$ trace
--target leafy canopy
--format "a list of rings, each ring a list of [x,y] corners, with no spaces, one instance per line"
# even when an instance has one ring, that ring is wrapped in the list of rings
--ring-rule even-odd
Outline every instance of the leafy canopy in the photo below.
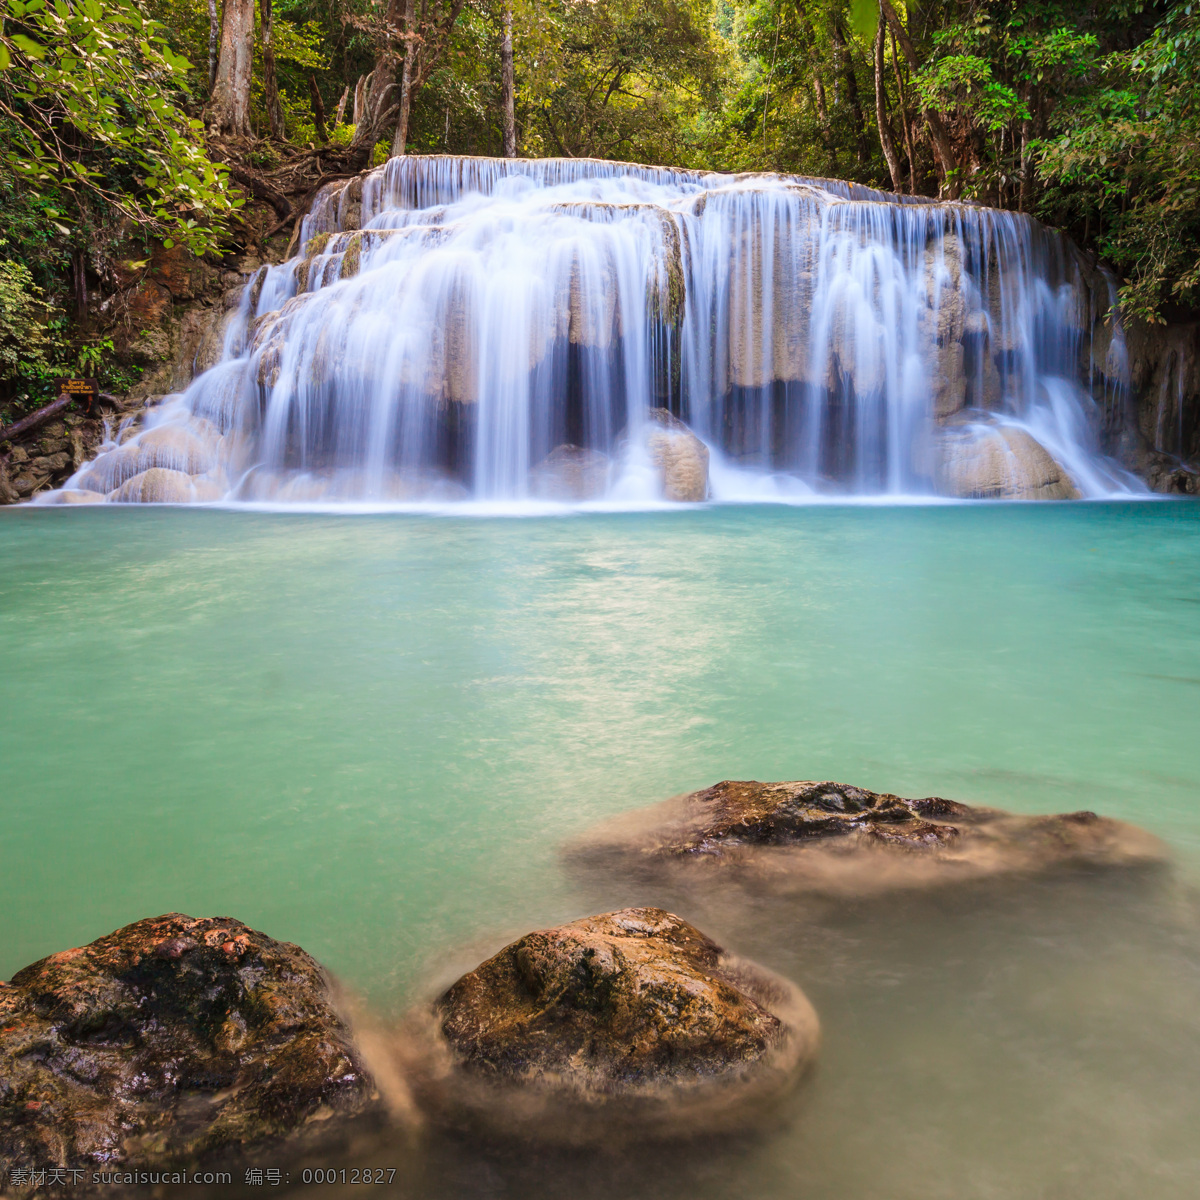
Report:
[[[201,253],[211,248],[226,230],[229,219],[242,202],[226,189],[224,172],[210,161],[204,146],[201,123],[183,111],[190,61],[172,50],[163,25],[144,16],[131,0],[52,0],[7,0],[7,15],[0,38],[0,128],[8,170],[36,190],[55,185],[78,202],[97,202],[118,212],[147,232]]]

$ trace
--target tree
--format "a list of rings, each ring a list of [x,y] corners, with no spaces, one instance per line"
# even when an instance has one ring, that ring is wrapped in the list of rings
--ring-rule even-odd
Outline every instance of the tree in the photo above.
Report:
[[[260,0],[261,43],[263,66],[263,83],[270,133],[273,138],[280,139],[284,138],[284,121],[277,82],[273,36],[272,0]],[[323,125],[323,114],[319,114],[318,129]]]
[[[700,109],[717,104],[728,57],[711,24],[711,9],[701,0],[566,0],[535,14],[539,27],[532,31],[523,61],[524,94],[528,97],[530,120],[525,139],[542,154],[628,158],[669,163],[690,158],[694,152],[690,127]]]
[[[0,135],[6,167],[35,194],[57,191],[64,213],[45,205],[45,218],[65,235],[72,232],[59,218],[69,219],[82,247],[96,213],[116,213],[145,234],[181,241],[198,254],[213,248],[227,233],[229,220],[241,203],[226,189],[224,172],[209,160],[201,135],[204,126],[184,111],[190,62],[173,52],[160,23],[146,18],[130,0],[80,0],[72,6],[8,0],[9,17],[0,36]]]
[[[874,45],[874,71],[877,127],[882,150],[888,165],[893,191],[899,193],[903,191],[903,176],[899,158],[894,144],[886,100],[886,53],[885,44],[886,22],[881,10]]]
[[[503,153],[506,158],[515,158],[517,154],[516,122],[515,113],[515,86],[513,52],[513,19],[512,0],[503,0],[501,58],[501,96],[503,139]]]
[[[407,142],[408,128],[413,100],[440,60],[449,42],[466,0],[390,0],[383,20],[359,18],[354,23],[370,33],[378,49],[374,68],[363,82],[362,105],[357,104],[356,127],[352,145],[360,160],[365,160],[389,127],[393,128],[391,156],[403,155]],[[396,79],[398,66],[402,69],[401,80]],[[403,44],[403,55],[397,48]]]
[[[209,124],[214,133],[249,138],[252,134],[250,115],[250,100],[254,41],[255,7],[254,0],[224,0],[220,53],[210,103]]]
[[[1152,321],[1162,321],[1164,306],[1200,307],[1200,10],[1188,2],[1172,8],[1147,38],[1135,46],[1092,61],[1085,88],[1051,115],[1049,136],[1032,147],[1042,174],[1052,186],[1045,200],[1046,209],[1094,236],[1099,252],[1126,275],[1120,295],[1126,311]]]

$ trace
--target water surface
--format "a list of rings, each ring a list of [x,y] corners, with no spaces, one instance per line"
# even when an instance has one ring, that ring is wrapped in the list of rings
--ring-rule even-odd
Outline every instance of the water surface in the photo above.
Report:
[[[822,1065],[769,1132],[748,1141],[596,1163],[470,1152],[434,1141],[404,1160],[405,1195],[828,1198],[1191,1197],[1200,1171],[1200,909],[1193,890],[1200,871],[1200,507],[1186,502],[1057,506],[749,507],[519,519],[141,509],[0,510],[0,717],[2,836],[0,975],[152,913],[228,914],[312,951],[387,1017],[521,931],[626,904],[675,899],[566,875],[556,849],[600,818],[723,778],[831,778],[914,796],[934,793],[1031,812],[1087,808],[1148,826],[1171,844],[1179,866],[1166,884],[1098,878],[812,914],[749,904],[735,911],[697,900],[684,916],[804,985],[824,1019]]]

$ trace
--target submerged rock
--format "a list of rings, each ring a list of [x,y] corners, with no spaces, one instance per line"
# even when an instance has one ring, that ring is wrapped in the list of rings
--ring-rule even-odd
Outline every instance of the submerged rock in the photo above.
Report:
[[[572,849],[572,855],[609,862],[615,858],[657,877],[682,871],[692,878],[718,876],[776,892],[851,895],[1077,867],[1127,867],[1163,862],[1166,850],[1155,837],[1136,827],[1088,812],[1040,816],[1023,816],[940,798],[906,799],[833,782],[789,782],[727,781],[608,822]]]
[[[597,498],[604,495],[608,486],[612,465],[608,456],[598,451],[579,447],[571,444],[565,444],[557,447],[530,472],[531,491],[536,497],[565,501],[577,501]]]
[[[817,1050],[819,1022],[798,988],[758,967],[736,959],[679,917],[657,908],[632,908],[525,935],[460,979],[435,1003],[436,1034],[444,1056],[439,1074],[426,1085],[434,1107],[450,1120],[503,1134],[522,1134],[545,1142],[580,1143],[624,1137],[649,1138],[731,1129],[751,1119],[791,1086]]]
[[[0,1157],[9,1168],[155,1166],[189,1162],[222,1148],[238,1148],[289,1135],[307,1123],[357,1113],[367,1106],[374,1086],[332,1001],[330,982],[320,966],[299,947],[274,940],[232,919],[169,915],[138,921],[86,946],[57,953],[22,970],[0,988]]]
[[[103,503],[107,501],[107,497],[100,493],[86,490],[64,489],[57,495],[57,502],[61,504],[73,505]]]

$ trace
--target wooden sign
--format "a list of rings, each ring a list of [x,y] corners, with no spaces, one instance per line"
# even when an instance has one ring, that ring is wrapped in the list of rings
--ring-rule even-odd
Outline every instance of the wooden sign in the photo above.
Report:
[[[86,412],[90,413],[99,395],[98,381],[93,378],[77,378],[58,379],[58,396],[67,395],[80,404]]]

